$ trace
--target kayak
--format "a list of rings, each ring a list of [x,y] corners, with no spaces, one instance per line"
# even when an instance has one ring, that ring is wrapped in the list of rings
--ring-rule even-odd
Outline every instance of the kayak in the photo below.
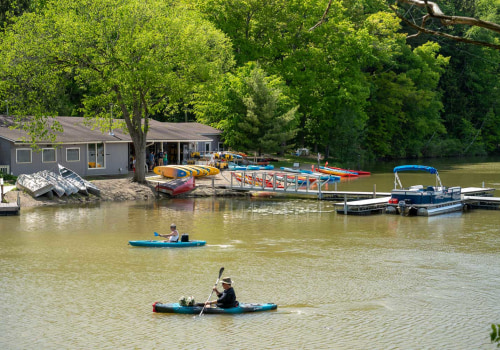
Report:
[[[251,303],[239,303],[238,307],[229,308],[209,307],[205,307],[204,312],[206,314],[239,314],[244,313],[255,312],[268,311],[277,309],[277,305],[272,303],[261,304]],[[160,313],[167,313],[190,314],[200,314],[204,306],[182,306],[178,303],[165,303],[155,302],[153,305],[153,312]]]
[[[134,241],[129,241],[129,244],[133,246],[144,247],[164,247],[179,248],[197,246],[202,246],[206,244],[206,241],[196,240],[189,241],[185,242],[180,241],[176,242],[163,241],[155,240],[138,240]]]
[[[153,169],[154,173],[158,175],[161,175],[165,177],[178,178],[186,177],[191,175],[191,172],[188,171],[188,172],[183,169],[182,169],[166,165],[168,166],[158,166]]]

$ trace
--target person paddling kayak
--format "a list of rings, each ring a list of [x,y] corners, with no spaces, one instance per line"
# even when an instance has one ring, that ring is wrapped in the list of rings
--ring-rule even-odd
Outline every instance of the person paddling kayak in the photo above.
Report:
[[[216,303],[218,307],[223,308],[230,308],[235,307],[239,304],[236,299],[236,295],[234,290],[232,287],[232,281],[230,277],[226,277],[222,279],[223,292],[219,291],[215,285],[212,290],[215,292],[219,299],[212,301],[207,301],[204,306],[209,306]]]
[[[171,233],[169,234],[159,234],[157,235],[165,238],[169,238],[169,242],[177,242],[179,239],[179,233],[176,229],[176,225],[172,223],[170,227],[171,231]]]

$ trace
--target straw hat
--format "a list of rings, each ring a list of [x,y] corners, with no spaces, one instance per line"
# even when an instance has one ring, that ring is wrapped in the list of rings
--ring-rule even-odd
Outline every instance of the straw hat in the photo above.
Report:
[[[226,277],[222,279],[221,283],[225,284],[232,285],[232,281],[230,277]]]
[[[173,222],[170,226],[170,228],[176,228],[176,226]]]

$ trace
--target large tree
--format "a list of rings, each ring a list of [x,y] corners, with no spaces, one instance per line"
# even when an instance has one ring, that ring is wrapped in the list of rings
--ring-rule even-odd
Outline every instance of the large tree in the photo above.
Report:
[[[269,76],[254,62],[250,62],[236,70],[235,74],[227,74],[226,82],[220,85],[216,93],[207,94],[195,107],[199,120],[213,125],[223,130],[223,135],[226,145],[233,149],[255,152],[259,154],[277,152],[281,153],[294,145],[289,142],[296,136],[298,117],[297,112],[298,106],[294,100],[290,98],[288,89],[283,80],[276,76]]]
[[[40,126],[45,117],[58,115],[60,101],[69,80],[73,81],[82,92],[81,113],[93,121],[108,116],[110,103],[116,106],[114,116],[122,118],[133,141],[138,164],[145,164],[145,147],[150,118],[181,98],[186,100],[197,90],[209,87],[210,83],[231,67],[233,63],[230,41],[223,34],[207,21],[203,20],[193,9],[182,5],[179,1],[159,0],[102,0],[98,2],[91,0],[54,0],[48,2],[43,10],[22,15],[7,30],[0,46],[1,90],[2,100],[8,100],[12,112],[38,122],[26,124],[34,138],[47,136],[46,128]],[[145,182],[144,167],[138,167],[134,177],[134,181]],[[58,124],[49,123],[44,126]]]

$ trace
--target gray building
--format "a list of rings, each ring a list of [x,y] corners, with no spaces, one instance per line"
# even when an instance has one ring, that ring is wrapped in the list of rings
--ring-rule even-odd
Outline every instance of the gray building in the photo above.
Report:
[[[118,175],[126,173],[132,169],[132,158],[135,154],[131,137],[121,129],[113,127],[124,120],[113,120],[108,130],[104,131],[87,125],[83,117],[56,117],[57,121],[62,125],[64,131],[57,134],[56,143],[51,143],[42,140],[37,142],[40,151],[34,151],[25,140],[28,136],[23,130],[9,128],[13,125],[13,117],[0,116],[0,171],[14,175],[29,174],[42,170],[47,170],[58,172],[58,163],[76,172],[82,176]],[[170,164],[180,164],[188,160],[193,152],[203,153],[208,152],[222,151],[220,140],[220,130],[197,123],[166,123],[150,120],[150,126],[147,136],[147,152],[167,152]]]

